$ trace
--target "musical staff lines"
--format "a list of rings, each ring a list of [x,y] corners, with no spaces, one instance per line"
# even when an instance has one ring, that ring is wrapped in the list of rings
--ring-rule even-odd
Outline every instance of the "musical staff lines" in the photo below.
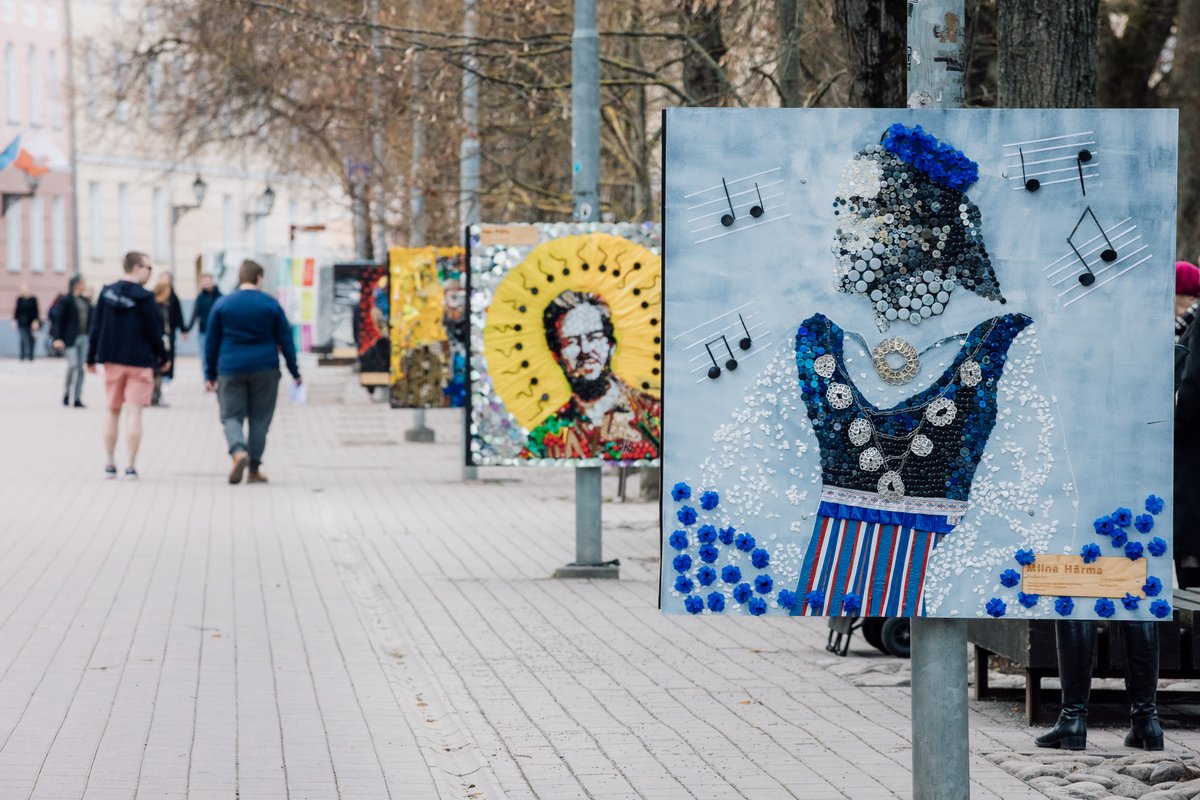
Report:
[[[1100,176],[1100,152],[1094,130],[1073,133],[1001,145],[1005,162],[1004,174],[1014,191],[1036,192],[1043,187],[1074,182],[1085,196],[1087,192],[1087,181]]]
[[[1041,269],[1058,293],[1059,301],[1065,308],[1153,258],[1147,244],[1140,244],[1142,237],[1130,216],[1108,227],[1101,226],[1089,207],[1081,217],[1077,229],[1089,215],[1095,221],[1098,232],[1084,241],[1074,242],[1068,237],[1069,251]]]
[[[787,210],[788,202],[782,188],[785,182],[782,177],[782,166],[750,175],[729,179],[722,177],[719,184],[685,195],[688,233],[696,238],[692,244],[700,244],[791,217]]]
[[[760,311],[754,308],[754,301],[749,301],[673,337],[671,342],[686,342],[680,350],[688,355],[689,372],[696,377],[697,384],[720,378],[722,374],[733,372],[750,359],[770,348],[770,333]]]

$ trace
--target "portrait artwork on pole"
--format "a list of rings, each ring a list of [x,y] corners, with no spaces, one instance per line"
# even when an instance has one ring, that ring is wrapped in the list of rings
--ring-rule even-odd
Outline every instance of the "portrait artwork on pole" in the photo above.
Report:
[[[365,270],[375,267],[373,263],[364,261],[335,263],[332,269],[332,285],[330,295],[329,323],[330,337],[328,344],[331,357],[339,359],[351,359],[356,360],[358,355],[357,338],[359,307],[362,289],[362,275]]]
[[[363,268],[359,276],[359,299],[355,315],[355,336],[359,365],[359,384],[365,387],[388,386],[391,351],[389,336],[389,308],[390,300],[388,267],[372,265]]]
[[[1161,619],[1171,616],[1172,536],[1173,311],[1176,111],[1061,110],[748,110],[674,109],[665,112],[664,251],[664,427],[661,608],[667,613],[882,617]]]
[[[390,381],[390,403],[393,408],[461,407],[466,401],[466,337],[464,251],[461,247],[445,248],[423,247],[419,248],[392,248],[390,252]]]
[[[661,271],[657,230],[653,225],[583,223],[577,224],[477,225],[468,233],[470,346],[470,433],[466,459],[472,465],[655,465],[659,456],[661,436]]]

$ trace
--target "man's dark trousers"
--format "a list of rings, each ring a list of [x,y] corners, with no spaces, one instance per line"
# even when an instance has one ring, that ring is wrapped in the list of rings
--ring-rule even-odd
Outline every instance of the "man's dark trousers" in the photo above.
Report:
[[[256,471],[261,463],[266,444],[267,435],[276,405],[280,372],[276,369],[240,374],[218,375],[217,392],[220,408],[220,415],[231,456],[241,451],[248,451],[250,469]],[[249,428],[248,437],[243,428],[247,419]]]

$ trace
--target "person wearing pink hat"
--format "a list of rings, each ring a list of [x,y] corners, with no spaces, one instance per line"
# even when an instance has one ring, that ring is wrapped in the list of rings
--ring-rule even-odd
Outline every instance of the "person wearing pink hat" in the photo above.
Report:
[[[1181,589],[1200,585],[1200,494],[1195,488],[1200,480],[1200,325],[1194,323],[1200,301],[1200,269],[1189,261],[1176,262],[1176,328],[1175,373],[1176,399],[1174,446],[1175,559],[1177,584]]]

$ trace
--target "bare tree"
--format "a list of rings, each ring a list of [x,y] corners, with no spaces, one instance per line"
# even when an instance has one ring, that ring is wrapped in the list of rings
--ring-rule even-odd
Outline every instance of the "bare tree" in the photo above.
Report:
[[[904,60],[906,36],[905,4],[890,0],[833,0],[833,15],[846,50],[850,76],[849,105],[857,107],[903,107],[905,103],[905,81]]]
[[[1097,34],[1098,0],[1058,0],[1049,3],[1038,0],[1003,0],[997,4],[997,27],[999,34],[999,76],[998,99],[1001,107],[1094,107],[1097,103]]]

